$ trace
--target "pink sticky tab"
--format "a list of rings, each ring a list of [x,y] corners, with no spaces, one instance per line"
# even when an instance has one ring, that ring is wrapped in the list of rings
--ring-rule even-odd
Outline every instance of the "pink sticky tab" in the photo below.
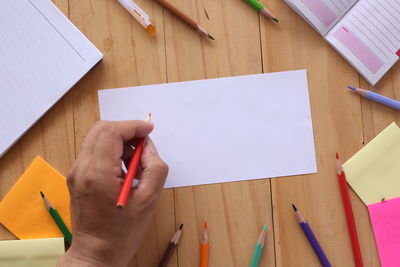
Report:
[[[396,55],[400,57],[400,51],[399,49],[396,53]]]
[[[350,30],[344,26],[340,26],[333,35],[346,46],[361,62],[363,62],[366,67],[374,74],[376,74],[380,68],[384,65],[383,61],[356,35]]]
[[[302,1],[313,13],[321,22],[321,23],[327,27],[331,26],[333,22],[337,19],[337,17],[333,11],[329,9],[329,7],[321,0],[302,0]]]
[[[396,267],[400,266],[400,197],[379,203],[369,205],[368,208],[376,242],[380,260],[382,267]]]

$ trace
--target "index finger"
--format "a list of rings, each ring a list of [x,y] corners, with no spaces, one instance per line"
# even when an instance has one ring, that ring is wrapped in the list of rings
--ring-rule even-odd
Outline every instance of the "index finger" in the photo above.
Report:
[[[128,120],[124,121],[118,121],[112,122],[110,123],[114,123],[117,131],[120,135],[124,143],[129,141],[134,138],[138,138],[147,136],[152,131],[154,126],[152,122],[139,120]]]
[[[112,132],[111,138],[115,138],[122,143],[128,142],[134,138],[143,137],[147,136],[153,129],[153,124],[147,121],[133,120],[128,120],[124,121],[98,121],[95,125],[89,132],[84,141],[82,145],[82,152],[87,152],[92,153],[96,145],[100,135],[105,132]],[[116,148],[111,146],[116,143],[114,143],[109,141],[110,145],[102,146],[106,149],[112,149]]]
[[[150,138],[148,138],[141,157],[141,165],[143,169],[140,177],[139,182],[133,195],[133,199],[141,201],[145,201],[151,199],[156,196],[161,192],[161,190],[164,186],[168,172],[168,166],[160,157],[158,153],[156,148]]]

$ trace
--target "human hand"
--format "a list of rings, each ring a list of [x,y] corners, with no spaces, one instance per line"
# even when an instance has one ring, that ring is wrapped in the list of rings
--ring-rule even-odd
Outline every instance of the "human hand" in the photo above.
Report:
[[[144,121],[129,121],[113,122],[99,121],[90,131],[84,141],[79,155],[72,167],[67,178],[71,199],[71,212],[73,236],[73,241],[71,247],[59,262],[57,266],[111,266],[115,267],[126,266],[141,244],[149,226],[168,173],[168,166],[161,160],[155,147],[151,140],[147,138],[141,158],[141,176],[138,185],[132,189],[126,205],[121,208],[115,206],[123,182],[121,170],[121,162],[133,154],[130,145],[137,138],[147,136],[153,129],[153,123]]]

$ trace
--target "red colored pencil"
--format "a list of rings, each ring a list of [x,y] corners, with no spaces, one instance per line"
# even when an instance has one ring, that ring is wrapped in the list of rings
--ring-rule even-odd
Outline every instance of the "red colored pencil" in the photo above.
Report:
[[[362,255],[361,254],[355,222],[351,204],[345,173],[344,173],[341,161],[340,161],[338,153],[336,153],[336,163],[338,179],[341,193],[344,207],[345,211],[347,224],[352,246],[354,260],[356,267],[363,267]]]
[[[139,138],[133,155],[130,162],[127,173],[125,178],[116,204],[118,207],[122,207],[125,205],[131,189],[132,187],[132,183],[136,175],[137,169],[139,165],[140,158],[143,151],[145,141],[145,137],[141,138]],[[147,118],[146,119],[147,121],[151,121],[151,113],[149,113]]]

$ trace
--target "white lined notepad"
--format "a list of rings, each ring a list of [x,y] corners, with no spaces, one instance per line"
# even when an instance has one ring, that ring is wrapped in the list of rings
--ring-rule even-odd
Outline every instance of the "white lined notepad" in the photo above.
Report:
[[[383,76],[398,60],[400,56],[400,0],[339,0],[335,1],[331,0],[284,0],[291,6],[317,30],[321,33],[328,42],[353,65],[370,84],[375,85]]]
[[[151,135],[162,157],[171,167],[165,187],[175,187],[236,181],[313,173],[316,172],[316,163],[311,115],[308,91],[307,75],[305,70],[262,74],[164,84],[105,90],[99,90],[100,118],[106,120],[128,120],[144,118],[148,112],[152,112],[155,128]]]
[[[84,75],[102,58],[102,54],[87,39],[54,5],[50,0],[14,0],[12,1],[0,1],[0,130],[0,157],[54,104]]]

